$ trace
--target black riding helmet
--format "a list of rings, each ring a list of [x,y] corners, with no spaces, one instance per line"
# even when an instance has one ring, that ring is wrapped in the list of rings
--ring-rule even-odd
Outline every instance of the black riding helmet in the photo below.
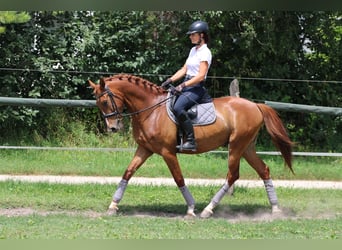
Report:
[[[203,21],[196,21],[194,22],[190,25],[187,33],[186,33],[187,35],[195,33],[208,33],[209,28],[207,23]]]

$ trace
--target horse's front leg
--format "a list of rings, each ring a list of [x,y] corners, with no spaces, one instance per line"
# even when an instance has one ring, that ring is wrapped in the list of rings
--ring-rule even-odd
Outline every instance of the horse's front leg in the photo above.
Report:
[[[169,169],[175,181],[185,200],[188,207],[187,212],[185,217],[187,218],[191,218],[196,217],[196,215],[194,211],[195,209],[195,201],[188,188],[185,184],[185,183],[176,154],[169,153],[164,155],[163,156],[165,162],[166,162]]]
[[[136,151],[134,156],[127,168],[113,196],[112,202],[109,206],[108,210],[108,214],[116,214],[118,210],[118,205],[122,198],[124,194],[126,188],[130,179],[141,165],[146,161],[146,159],[150,157],[153,153],[145,148],[139,146]]]

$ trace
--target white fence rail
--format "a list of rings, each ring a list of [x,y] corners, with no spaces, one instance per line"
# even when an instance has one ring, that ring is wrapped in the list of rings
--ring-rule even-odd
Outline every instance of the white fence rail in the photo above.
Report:
[[[75,151],[102,151],[123,152],[134,152],[136,148],[92,148],[70,147],[49,147],[29,146],[0,146],[0,149],[22,150],[54,150]],[[342,157],[342,153],[338,153],[318,152],[293,152],[294,157],[295,156],[312,156],[333,157]],[[262,155],[281,155],[280,152],[276,151],[260,151],[256,153]],[[210,151],[207,153],[224,154],[228,154],[228,151]]]
[[[0,106],[24,106],[47,107],[82,107],[91,108],[96,107],[95,100],[79,100],[57,99],[47,99],[25,98],[3,97],[0,97]],[[280,111],[297,112],[318,113],[322,114],[335,115],[339,116],[342,115],[342,108],[338,107],[329,107],[310,105],[287,103],[269,101],[265,100],[264,103]]]

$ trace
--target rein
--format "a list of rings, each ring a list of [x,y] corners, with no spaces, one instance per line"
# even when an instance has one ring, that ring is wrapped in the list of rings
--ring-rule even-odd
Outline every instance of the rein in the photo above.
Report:
[[[124,102],[124,100],[120,97],[116,95],[106,86],[105,89],[105,91],[99,95],[96,99],[98,99],[106,94],[109,96],[114,111],[108,114],[103,114],[104,119],[105,118],[108,118],[114,116],[118,116],[123,117],[132,116],[146,111],[154,108],[158,106],[167,101],[173,97],[173,95],[172,95],[153,105],[134,112],[124,114],[123,112],[119,112],[118,109],[118,107],[116,103],[114,98],[116,98]]]

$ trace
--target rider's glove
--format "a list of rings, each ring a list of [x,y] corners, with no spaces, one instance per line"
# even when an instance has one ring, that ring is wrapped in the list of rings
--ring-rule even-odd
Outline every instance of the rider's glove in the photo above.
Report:
[[[185,87],[185,83],[184,82],[180,84],[174,89],[178,92],[181,92],[184,87]]]
[[[161,84],[161,87],[165,89],[168,89],[172,82],[171,78],[169,78]]]

